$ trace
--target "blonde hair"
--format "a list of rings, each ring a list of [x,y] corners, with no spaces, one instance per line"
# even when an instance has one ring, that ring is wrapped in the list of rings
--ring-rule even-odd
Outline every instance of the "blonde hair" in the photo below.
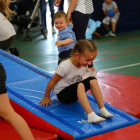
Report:
[[[11,11],[9,7],[10,3],[11,5],[11,0],[0,0],[0,10],[6,14],[6,18],[7,18],[11,19],[10,15],[12,14],[16,14],[15,11]],[[14,2],[15,2],[15,1],[14,0]]]
[[[94,40],[88,39],[85,39],[81,40],[77,41],[77,42],[74,47],[73,50],[72,54],[70,55],[73,56],[74,56],[75,53],[84,54],[85,51],[87,50],[91,52],[95,52],[98,51],[97,47],[93,41]]]
[[[72,52],[69,57],[65,58],[66,59],[61,60],[61,62],[66,60],[71,57],[73,57],[75,53],[84,54],[85,51],[87,50],[91,52],[97,52],[98,51],[97,47],[93,41],[94,40],[88,39],[82,39],[84,40],[79,40],[75,45],[72,51]]]
[[[54,19],[60,18],[64,18],[67,22],[68,18],[67,20],[67,14],[66,13],[62,11],[59,11],[54,14]]]

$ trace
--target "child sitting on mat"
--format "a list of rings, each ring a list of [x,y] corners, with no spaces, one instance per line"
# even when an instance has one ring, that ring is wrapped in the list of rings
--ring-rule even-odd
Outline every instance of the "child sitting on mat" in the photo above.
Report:
[[[101,91],[97,81],[95,77],[95,73],[91,72],[89,68],[88,67],[93,61],[96,58],[97,54],[97,48],[95,44],[92,40],[88,40],[84,39],[85,40],[79,40],[75,45],[73,49],[73,51],[70,58],[60,63],[56,68],[56,72],[55,74],[49,82],[48,84],[43,98],[39,103],[43,106],[51,104],[50,93],[52,89],[53,89],[52,93],[57,95],[57,97],[63,104],[67,104],[72,103],[78,100],[87,114],[88,116],[88,122],[91,123],[96,123],[101,122],[107,120],[104,118],[109,118],[114,116],[108,112],[105,107],[104,104]],[[95,114],[92,109],[89,103],[86,93],[90,88],[91,90],[93,95],[96,100],[98,105],[100,109],[101,117]]]
[[[58,41],[56,41],[56,44],[58,48],[59,54],[59,59],[58,64],[64,59],[68,58],[72,52],[72,48],[74,47],[76,39],[75,36],[74,32],[72,30],[73,26],[72,23],[68,23],[67,16],[67,14],[62,11],[59,11],[55,13],[54,17],[54,21],[56,29],[58,29],[59,33],[58,34]]]

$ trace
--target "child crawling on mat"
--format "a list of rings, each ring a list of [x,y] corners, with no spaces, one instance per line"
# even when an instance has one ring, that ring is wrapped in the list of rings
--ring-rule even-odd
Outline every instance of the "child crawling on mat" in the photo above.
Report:
[[[62,62],[56,67],[56,71],[55,74],[49,82],[48,84],[43,98],[39,103],[43,106],[51,104],[50,93],[52,89],[53,89],[52,93],[57,95],[57,97],[63,104],[67,104],[72,103],[78,100],[87,114],[89,123],[96,123],[101,122],[107,120],[104,118],[108,118],[113,117],[113,114],[109,113],[106,109],[103,101],[102,94],[94,73],[90,71],[88,67],[93,61],[96,57],[98,52],[97,48],[95,44],[92,40],[86,39],[82,40],[79,40],[75,45],[73,49],[73,51],[70,58]],[[90,88],[91,90],[93,95],[100,109],[100,111],[101,117],[95,114],[90,105],[87,97],[86,93]]]

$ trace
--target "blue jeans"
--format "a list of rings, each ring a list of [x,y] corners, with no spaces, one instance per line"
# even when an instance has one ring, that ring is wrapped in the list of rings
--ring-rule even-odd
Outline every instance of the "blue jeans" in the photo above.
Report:
[[[42,21],[42,26],[46,28],[47,28],[46,21],[46,10],[47,12],[46,8],[46,4],[47,4],[45,0],[40,0],[40,6]],[[48,1],[49,3],[49,7],[50,9],[52,22],[52,26],[54,26],[54,0],[50,0]]]
[[[54,24],[54,1],[56,0],[49,0],[48,3],[49,1],[49,6],[51,13],[52,25],[53,28]]]
[[[64,11],[64,0],[61,0],[59,7],[59,11]]]

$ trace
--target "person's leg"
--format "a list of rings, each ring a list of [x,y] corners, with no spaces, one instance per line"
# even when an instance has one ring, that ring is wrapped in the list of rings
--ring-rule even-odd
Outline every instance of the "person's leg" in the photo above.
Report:
[[[107,31],[108,33],[110,30],[107,24],[103,23],[103,25]]]
[[[53,34],[56,33],[54,26],[54,0],[49,0],[49,5],[51,13],[51,17],[52,23],[51,21],[52,27],[52,32]]]
[[[83,14],[77,11],[73,11],[75,12],[72,12],[72,16],[73,24],[74,25],[73,30],[75,33],[76,39],[77,41],[82,39],[86,39],[85,35],[88,23],[90,16],[90,14]]]
[[[99,116],[94,113],[91,107],[88,99],[86,94],[85,87],[83,83],[79,83],[78,85],[77,92],[77,97],[80,103],[87,114],[88,116],[88,122],[91,123],[96,123],[101,122],[107,120]]]
[[[90,80],[90,85],[92,93],[92,94],[94,97],[100,109],[101,116],[104,117],[109,118],[114,116],[106,110],[104,104],[102,95],[101,90],[98,83],[96,79],[92,79],[94,80]]]
[[[11,124],[15,129],[21,137],[24,140],[34,140],[33,136],[27,124],[24,119],[15,112],[12,107],[9,100],[8,95],[7,93],[3,93],[5,94],[0,94],[0,116]]]
[[[92,93],[92,94],[94,97],[100,109],[104,107],[104,104],[102,94],[100,88],[96,79],[92,79],[94,80],[90,80],[90,85]]]
[[[111,35],[112,37],[116,37],[115,30],[116,32],[116,25],[120,15],[118,12],[116,15],[115,13],[115,16],[111,18],[112,27],[112,31]]]
[[[116,23],[112,22],[112,31],[115,32],[116,28]]]
[[[45,0],[40,0],[40,5],[41,17],[42,27],[47,28],[46,21],[46,4],[47,4]]]
[[[102,22],[104,27],[105,27],[105,28],[107,32],[108,33],[104,35],[106,36],[110,36],[111,32],[108,26],[110,23],[111,18],[108,16],[106,16],[103,20]]]
[[[115,30],[116,32],[116,25],[119,18],[119,13],[117,14],[113,17],[111,19],[112,27],[112,31],[111,35],[112,37],[116,37]]]
[[[90,79],[94,79],[93,77],[91,78],[85,79],[82,83],[78,82],[71,85],[62,90],[59,94],[57,94],[58,99],[62,102],[62,103],[67,104],[77,101],[78,99],[80,103],[83,108],[87,114],[88,116],[88,122],[91,123],[95,123],[107,120],[105,119],[101,117],[100,117],[94,113],[90,105],[86,94],[86,89],[87,91],[90,87],[89,85],[89,81]]]
[[[85,88],[83,83],[79,83],[77,90],[77,97],[80,103],[84,109],[87,114],[90,114],[92,111],[93,113],[93,111],[89,103],[86,93]]]
[[[20,55],[18,47],[12,48],[9,47],[12,45],[12,44],[15,38],[15,36],[13,36],[8,39],[4,41],[0,41],[0,49],[1,49],[16,56],[19,56]],[[9,49],[9,50],[6,49],[10,48]]]
[[[88,24],[89,18],[90,18],[90,14],[82,14],[81,12],[75,11],[71,13],[73,14],[72,15],[73,25],[74,25],[73,30],[75,33],[76,39],[77,41],[82,39],[86,39],[85,35]],[[89,67],[92,71],[93,69],[93,62],[90,66],[89,64]]]
[[[12,107],[9,100],[6,87],[5,83],[6,79],[6,75],[5,70],[0,62],[0,116],[11,124],[16,130],[22,138],[24,140],[34,140],[33,136],[27,124],[22,117],[17,114]]]
[[[61,0],[58,10],[60,11],[64,11],[64,0]]]
[[[116,23],[112,22],[112,31],[110,35],[110,36],[115,37],[116,37],[115,31],[116,29]]]

